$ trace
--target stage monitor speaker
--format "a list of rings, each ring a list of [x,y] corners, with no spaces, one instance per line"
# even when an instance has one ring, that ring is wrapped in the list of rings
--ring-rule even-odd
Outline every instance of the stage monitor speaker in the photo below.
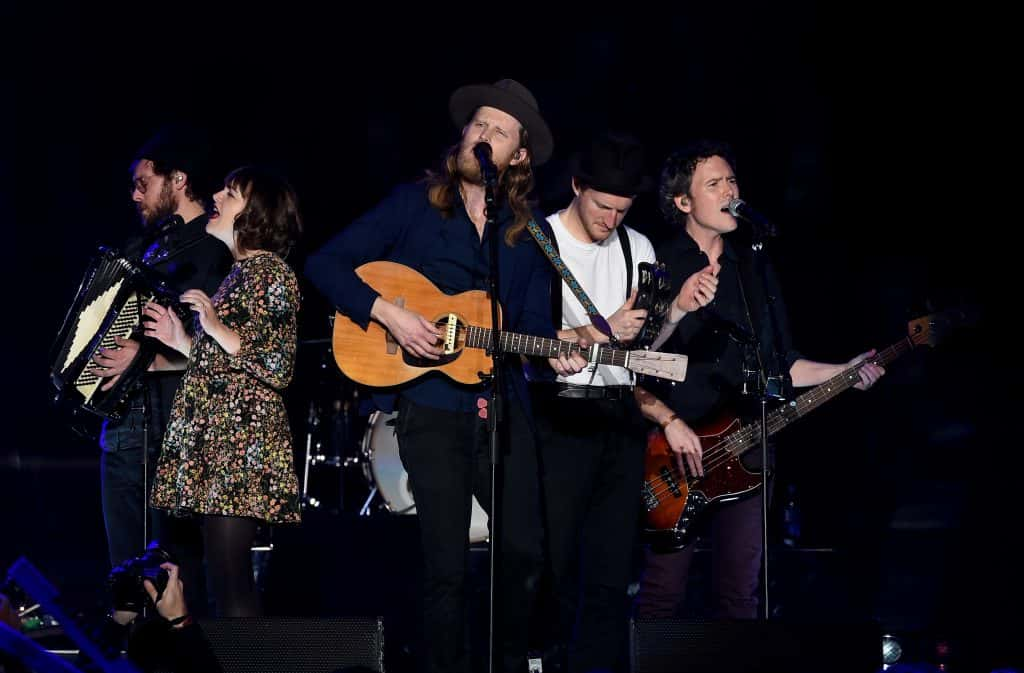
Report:
[[[630,623],[630,673],[743,673],[752,672],[821,673],[873,673],[881,668],[881,630],[874,623],[797,623],[777,621],[706,621],[675,619],[636,619]]]
[[[226,673],[338,673],[352,671],[383,671],[383,621],[379,618],[315,618],[265,617],[259,618],[221,619],[203,620],[201,625]]]

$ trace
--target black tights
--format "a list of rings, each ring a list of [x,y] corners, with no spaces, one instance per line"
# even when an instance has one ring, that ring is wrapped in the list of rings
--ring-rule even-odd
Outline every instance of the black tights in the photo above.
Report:
[[[260,600],[254,583],[251,552],[251,546],[255,538],[257,523],[256,519],[242,517],[206,515],[203,519],[203,532],[206,560],[207,586],[215,601],[217,617],[253,617],[261,615]]]

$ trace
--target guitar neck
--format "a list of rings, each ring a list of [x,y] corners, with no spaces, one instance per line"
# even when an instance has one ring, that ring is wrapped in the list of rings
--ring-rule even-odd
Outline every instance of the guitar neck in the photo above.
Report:
[[[860,365],[855,365],[773,411],[767,415],[768,436],[773,435],[794,421],[804,416],[827,401],[832,399],[860,381],[859,371]],[[761,435],[761,423],[758,421],[742,428],[728,437],[726,449],[735,455],[739,455],[759,444]],[[871,361],[883,366],[887,365],[914,347],[913,341],[908,338],[895,343],[877,354]]]
[[[572,342],[509,332],[499,331],[498,336],[499,348],[500,352],[552,358],[578,352],[593,363],[623,367],[627,366],[629,355],[628,351],[599,347],[595,358],[591,358],[591,349],[583,349],[577,344]],[[491,347],[492,329],[469,325],[466,330],[466,347],[485,349]]]

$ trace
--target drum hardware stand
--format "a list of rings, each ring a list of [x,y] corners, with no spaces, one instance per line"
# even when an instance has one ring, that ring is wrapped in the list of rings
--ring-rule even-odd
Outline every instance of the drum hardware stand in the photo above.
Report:
[[[316,498],[309,495],[309,475],[311,466],[322,465],[343,469],[362,463],[360,456],[343,457],[336,455],[328,455],[322,452],[323,442],[314,440],[314,434],[321,425],[321,422],[315,400],[311,400],[307,420],[307,428],[302,490],[300,501],[302,507],[318,508],[323,504]],[[369,503],[369,498],[360,514],[366,509]],[[340,501],[339,508],[344,504]],[[376,488],[370,497],[374,495]],[[339,493],[339,499],[343,497]]]
[[[273,537],[273,528],[261,523],[257,530],[257,536],[250,548],[254,586],[262,593],[265,589],[265,573],[268,566],[274,549]]]
[[[371,491],[359,512],[359,516],[370,516],[370,506],[374,498],[379,492],[378,488],[375,484],[371,490]],[[397,515],[403,515],[408,513],[415,508],[416,504],[414,504],[399,510],[392,510],[385,505],[384,508],[388,510],[390,514]]]
[[[374,498],[379,492],[378,486],[374,483],[367,498],[359,511],[359,516],[370,516],[370,506]],[[385,504],[383,507],[388,510],[390,514],[397,515],[403,515],[408,513],[416,507],[415,503],[402,509],[397,510],[393,510]],[[356,459],[354,462],[358,462]]]
[[[370,516],[370,507],[371,503],[378,492],[378,488],[375,484],[371,490],[367,498],[361,508],[359,512],[359,516]]]
[[[302,492],[299,505],[303,508],[310,507],[316,508],[320,506],[320,502],[314,498],[309,497],[308,493],[309,481],[309,469],[313,461],[312,447],[314,430],[320,426],[320,420],[317,412],[315,400],[311,400],[309,406],[309,411],[307,417],[307,425]],[[320,449],[322,443],[316,442],[316,448]]]
[[[309,495],[309,475],[311,466],[322,465],[339,468],[344,468],[360,462],[358,457],[341,458],[340,456],[332,456],[321,452],[324,444],[320,441],[314,441],[314,434],[321,424],[315,400],[311,400],[307,420],[307,427],[302,492],[300,502],[302,507],[319,508],[322,503],[316,498]]]

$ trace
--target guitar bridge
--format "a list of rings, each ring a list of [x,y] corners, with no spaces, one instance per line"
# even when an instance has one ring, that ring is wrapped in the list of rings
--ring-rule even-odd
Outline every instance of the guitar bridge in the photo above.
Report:
[[[645,507],[649,512],[654,510],[659,506],[659,501],[649,481],[645,481],[642,490],[642,496]]]
[[[453,313],[449,313],[447,319],[443,343],[443,350],[445,355],[453,355],[456,351],[456,346],[458,323],[458,319],[457,315]]]

